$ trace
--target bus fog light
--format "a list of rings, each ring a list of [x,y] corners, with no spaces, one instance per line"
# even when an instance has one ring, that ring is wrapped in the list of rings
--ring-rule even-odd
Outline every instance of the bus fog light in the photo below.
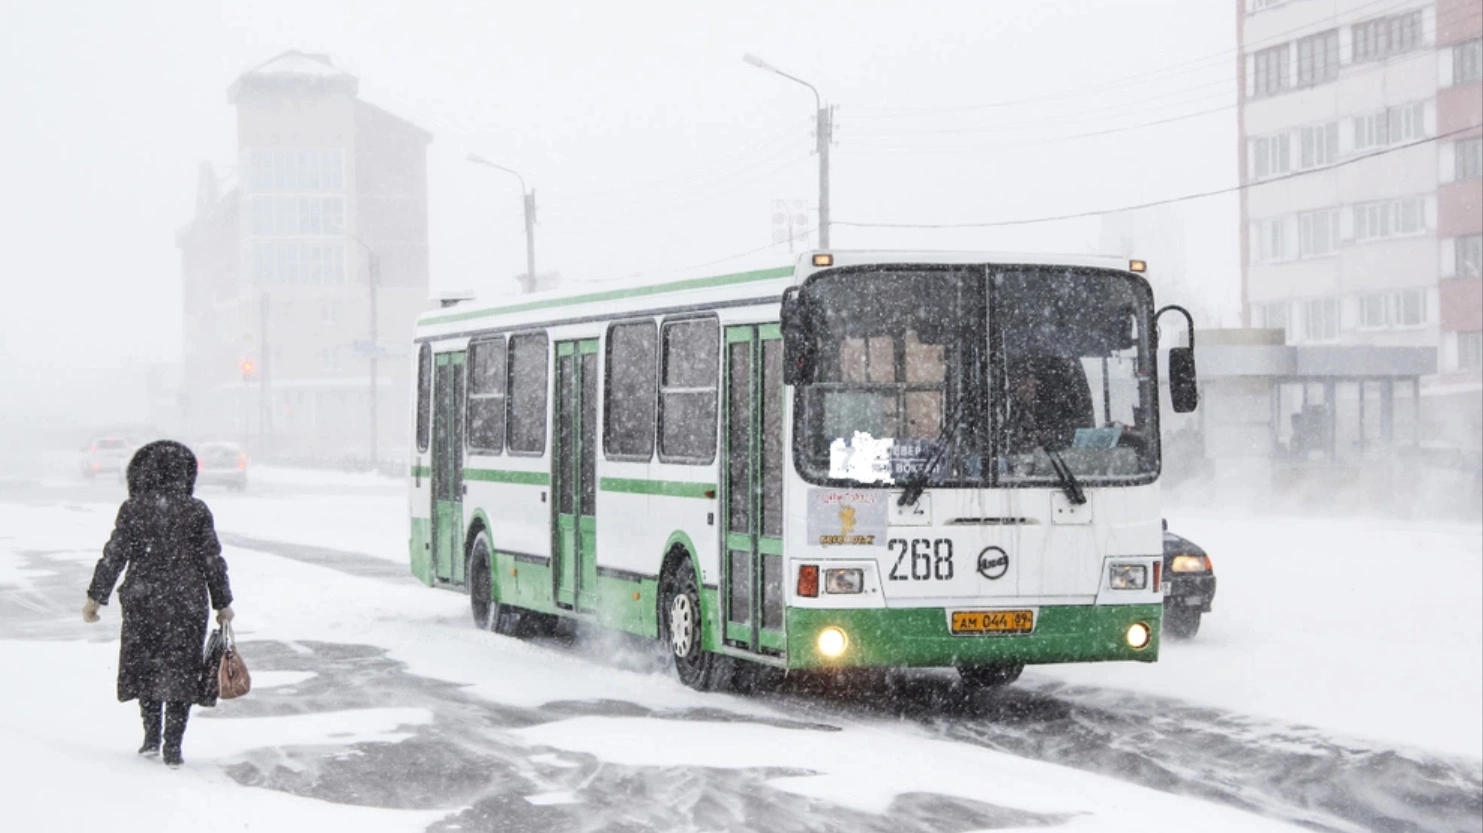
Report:
[[[859,568],[848,568],[844,569],[827,569],[824,574],[824,587],[826,593],[835,594],[858,594],[863,592],[863,570]]]
[[[819,633],[817,640],[817,646],[820,653],[827,658],[837,658],[843,654],[848,646],[848,639],[844,631],[840,628],[831,626],[824,629]]]
[[[1149,643],[1151,639],[1151,631],[1148,625],[1140,622],[1129,626],[1126,632],[1125,637],[1127,644],[1135,650],[1140,650],[1146,647]]]
[[[1141,590],[1147,588],[1148,574],[1147,564],[1138,564],[1115,563],[1109,566],[1109,587],[1113,590]]]

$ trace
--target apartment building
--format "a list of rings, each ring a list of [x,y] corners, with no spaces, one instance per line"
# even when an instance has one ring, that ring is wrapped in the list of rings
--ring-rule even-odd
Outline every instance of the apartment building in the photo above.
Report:
[[[1423,380],[1421,388],[1422,440],[1478,446],[1483,430],[1483,162],[1483,84],[1480,80],[1483,9],[1475,0],[1238,0],[1238,40],[1241,72],[1239,120],[1242,182],[1243,294],[1248,325],[1284,329],[1288,343],[1429,347],[1437,349],[1438,373]]]
[[[358,80],[321,55],[288,51],[239,76],[227,91],[237,114],[236,166],[201,165],[194,218],[176,234],[182,261],[185,359],[182,396],[188,433],[194,436],[244,440],[259,453],[297,459],[366,459],[403,450],[408,432],[410,359],[406,344],[416,315],[427,303],[429,282],[426,155],[431,133],[358,97]]]

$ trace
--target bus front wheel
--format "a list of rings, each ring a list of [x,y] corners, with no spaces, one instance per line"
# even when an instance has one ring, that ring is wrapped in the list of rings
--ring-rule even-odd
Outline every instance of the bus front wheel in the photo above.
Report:
[[[507,606],[494,601],[491,567],[491,550],[486,536],[481,532],[476,538],[470,552],[466,573],[468,584],[472,617],[477,627],[484,630],[492,630],[503,635],[514,635],[515,615]]]
[[[1000,687],[1008,685],[1018,679],[1024,667],[1022,663],[1009,664],[973,666],[961,666],[957,669],[962,680],[965,684],[973,688],[983,689]]]
[[[660,597],[661,639],[681,682],[694,689],[704,691],[726,690],[729,664],[725,658],[704,650],[704,626],[699,591],[693,569],[688,561],[681,560],[667,570],[661,580]]]

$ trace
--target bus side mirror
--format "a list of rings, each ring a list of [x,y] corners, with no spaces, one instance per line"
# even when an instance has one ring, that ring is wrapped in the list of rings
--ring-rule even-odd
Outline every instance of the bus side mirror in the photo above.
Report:
[[[781,310],[781,330],[783,338],[784,359],[783,380],[786,385],[801,385],[813,380],[815,351],[812,336],[811,316],[807,303],[799,296],[797,287],[790,287],[783,295]]]
[[[1168,359],[1170,395],[1173,409],[1176,413],[1188,413],[1197,409],[1199,396],[1194,351],[1191,347],[1170,348]]]

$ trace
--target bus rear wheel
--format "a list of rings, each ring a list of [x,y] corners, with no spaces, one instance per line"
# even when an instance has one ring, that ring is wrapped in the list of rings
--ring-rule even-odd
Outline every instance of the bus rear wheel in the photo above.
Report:
[[[466,572],[469,591],[471,613],[476,626],[484,630],[492,630],[503,635],[514,635],[517,615],[507,606],[493,600],[492,567],[491,549],[485,534],[479,533],[471,547]]]
[[[681,560],[669,568],[661,578],[659,611],[661,639],[681,682],[691,688],[702,691],[727,690],[729,663],[726,659],[704,649],[704,624],[698,588],[693,569],[688,561]]]
[[[959,666],[957,670],[963,682],[970,687],[980,689],[998,688],[1011,684],[1019,678],[1025,666],[1021,663],[973,666]]]

